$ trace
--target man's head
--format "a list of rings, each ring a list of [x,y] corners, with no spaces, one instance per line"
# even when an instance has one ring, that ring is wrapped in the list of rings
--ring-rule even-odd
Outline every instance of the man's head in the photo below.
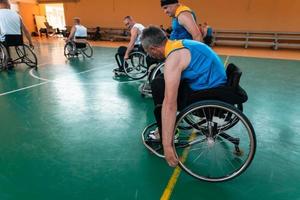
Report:
[[[176,12],[176,8],[177,9],[179,5],[178,0],[161,0],[161,6],[165,13],[170,17],[174,17]]]
[[[5,8],[3,9],[9,9],[10,7],[10,2],[9,4],[8,0],[0,0],[0,9],[3,8],[1,9]]]
[[[128,29],[131,29],[135,23],[135,22],[131,16],[128,16],[124,17],[124,18],[123,22]]]
[[[72,20],[74,20],[74,24],[77,25],[81,24],[80,23],[80,18],[78,17],[76,17]]]
[[[160,28],[154,26],[150,26],[146,28],[143,31],[141,39],[142,45],[145,51],[152,57],[158,59],[163,59],[164,57],[164,51],[165,45],[167,41],[167,38],[165,34]]]

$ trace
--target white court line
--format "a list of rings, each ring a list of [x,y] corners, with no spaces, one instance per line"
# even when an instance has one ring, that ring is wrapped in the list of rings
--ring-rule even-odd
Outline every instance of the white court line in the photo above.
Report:
[[[44,78],[38,76],[33,73],[34,69],[31,69],[29,72],[30,76],[31,76],[36,79],[43,81],[45,81],[44,82],[21,88],[14,90],[8,92],[0,93],[0,97],[3,96],[21,91],[29,89],[42,85],[49,83],[62,83],[62,81],[56,80],[51,80]],[[75,73],[76,75],[81,74],[87,73],[93,71],[101,70],[101,69],[110,67],[115,64],[110,63],[112,64],[104,65],[106,67],[99,67],[91,69],[77,73]],[[79,83],[77,84],[84,85],[100,85],[106,83],[104,82],[100,82],[98,83]],[[139,82],[143,80],[132,80],[134,81],[129,81],[117,82],[120,84],[136,82]],[[44,64],[40,64],[37,66],[41,66],[45,65],[50,64],[52,63],[42,63]],[[62,78],[69,77],[67,76],[66,76]],[[68,76],[71,77],[71,76],[72,75]],[[109,83],[111,83],[110,81]]]
[[[54,83],[61,83],[68,80],[65,80],[66,79],[69,77],[72,77],[74,74],[66,76],[56,79],[52,80],[41,77],[38,76],[34,74],[34,70],[32,68],[29,73],[33,78],[44,81]],[[75,73],[76,75],[81,74],[88,73],[88,72],[101,70],[112,66],[116,64],[112,63],[111,64],[103,65],[102,67],[98,67],[81,72],[77,73]],[[101,85],[106,83],[106,82],[101,81],[103,82],[81,83],[76,83],[74,84],[84,85]],[[140,82],[144,79],[139,79],[141,80],[133,80],[117,82],[120,84],[131,83],[137,82]],[[112,82],[107,82],[107,83],[111,83]],[[63,78],[64,80],[62,80]],[[75,83],[71,83],[73,84]]]
[[[50,82],[41,82],[43,83],[36,84],[26,87],[25,87],[18,89],[3,93],[0,94],[0,96],[3,96],[17,92],[25,90],[36,87],[42,85],[49,83]]]

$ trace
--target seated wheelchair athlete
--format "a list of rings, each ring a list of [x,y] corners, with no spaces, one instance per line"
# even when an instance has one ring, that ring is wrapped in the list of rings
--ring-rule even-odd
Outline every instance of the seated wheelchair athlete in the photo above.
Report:
[[[126,16],[123,21],[125,25],[130,31],[130,41],[127,46],[128,47],[122,46],[119,47],[115,56],[116,61],[118,65],[118,68],[114,69],[113,71],[117,76],[125,74],[125,71],[123,66],[125,62],[123,61],[130,58],[130,54],[133,52],[141,52],[140,54],[138,53],[135,57],[139,58],[138,63],[142,63],[146,62],[146,56],[141,45],[141,41],[140,40],[142,32],[144,28],[143,24],[137,23],[136,23],[132,16]]]
[[[93,50],[90,45],[87,41],[86,39],[87,37],[87,28],[82,25],[81,26],[80,18],[75,17],[74,20],[74,25],[71,30],[70,34],[67,40],[66,39],[66,44],[64,48],[64,55],[68,58],[72,57],[77,56],[80,54],[82,54],[88,57],[92,57],[93,53]]]
[[[211,181],[225,181],[238,175],[248,167],[254,156],[256,143],[254,130],[250,122],[241,112],[241,104],[247,101],[247,94],[239,86],[233,87],[232,78],[234,73],[238,73],[238,68],[232,64],[227,68],[228,80],[222,63],[214,51],[204,44],[196,41],[188,40],[182,40],[172,41],[168,40],[165,34],[159,28],[150,26],[144,30],[141,40],[144,48],[148,54],[155,58],[161,59],[166,58],[164,70],[164,77],[160,76],[153,80],[151,84],[152,93],[155,106],[154,114],[156,119],[158,129],[154,132],[149,134],[147,139],[161,139],[164,157],[170,166],[175,167],[179,163],[182,168],[193,176],[202,180]],[[205,162],[196,167],[200,168],[206,165],[208,169],[204,169],[197,171],[199,169],[190,170],[197,165],[204,150],[208,148],[207,154],[218,144],[220,152],[229,148],[223,139],[233,144],[235,148],[234,154],[239,158],[230,157],[225,160],[221,170],[218,171],[217,166],[212,164],[215,160]],[[179,130],[191,130],[187,136],[186,143],[181,145],[185,150],[179,150],[175,145],[177,139],[173,134]],[[241,137],[234,137],[224,132],[232,129],[239,133],[239,129],[235,130],[235,126],[244,127]],[[210,169],[209,164],[215,167],[215,171],[208,172],[204,175],[199,175],[204,171]],[[244,159],[243,151],[239,146],[246,147],[247,153]],[[193,145],[204,145],[194,149]],[[251,144],[245,145],[243,139]],[[215,99],[220,101],[203,101]],[[231,105],[238,105],[238,109]],[[220,174],[214,175],[217,170]],[[178,116],[176,111],[181,111]],[[218,153],[214,152],[215,157]],[[194,152],[200,152],[195,155]],[[221,154],[220,157],[226,157]]]
[[[31,67],[37,67],[37,60],[36,56],[32,50],[33,46],[32,40],[30,35],[21,18],[15,11],[10,10],[10,3],[6,0],[2,0],[0,3],[0,62],[0,69],[9,69],[13,68],[15,63],[16,64],[24,63]],[[17,58],[13,58],[9,47],[14,47],[16,51]],[[22,33],[24,33],[29,42],[30,47],[24,44],[23,37]]]

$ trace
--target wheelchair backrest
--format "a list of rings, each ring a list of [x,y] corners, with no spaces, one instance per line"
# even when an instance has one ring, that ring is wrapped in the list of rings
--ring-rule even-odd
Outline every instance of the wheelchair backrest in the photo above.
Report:
[[[232,63],[230,63],[227,67],[226,71],[227,79],[227,86],[233,87],[234,89],[238,89],[239,84],[242,73],[240,69],[235,65]]]

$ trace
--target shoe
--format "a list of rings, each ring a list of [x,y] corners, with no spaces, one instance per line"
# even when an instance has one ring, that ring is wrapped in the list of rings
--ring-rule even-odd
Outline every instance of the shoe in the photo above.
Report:
[[[144,83],[143,87],[143,91],[148,92],[148,93],[152,91],[151,89],[151,85],[148,83]]]
[[[148,140],[160,142],[158,141],[161,141],[160,135],[157,127],[155,130],[151,131],[150,132],[148,136]]]
[[[119,68],[116,68],[112,70],[115,72],[124,72],[124,70]]]
[[[150,132],[148,136],[148,139],[152,141],[161,141],[160,135],[157,127],[155,130],[151,131]],[[178,143],[179,142],[179,138],[180,132],[178,128],[177,128],[175,133],[174,136],[174,143]]]
[[[127,69],[127,73],[128,73],[134,70],[133,69],[132,67],[128,67]]]
[[[7,69],[10,70],[12,70],[14,67],[14,65],[12,61],[8,61],[7,65]]]

